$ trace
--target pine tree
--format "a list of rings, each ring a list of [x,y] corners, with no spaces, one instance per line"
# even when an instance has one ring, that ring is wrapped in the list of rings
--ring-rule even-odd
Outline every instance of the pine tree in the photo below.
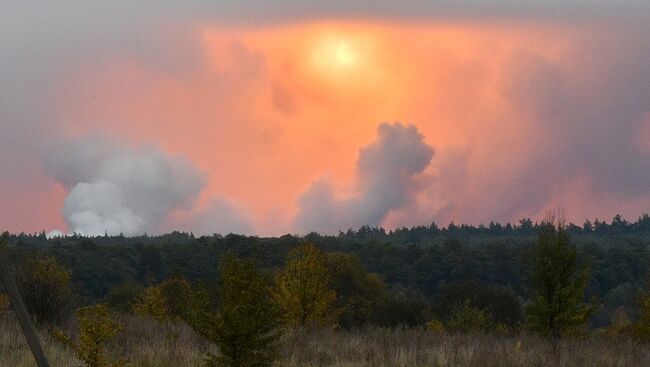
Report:
[[[224,258],[220,267],[220,306],[218,310],[213,309],[214,304],[205,288],[195,292],[195,304],[189,315],[189,322],[195,330],[219,347],[219,355],[210,355],[206,361],[207,366],[242,367],[267,367],[272,365],[277,356],[277,341],[280,335],[278,313],[271,299],[269,286],[252,261],[239,259],[230,253]]]
[[[586,324],[595,307],[590,304],[583,302],[590,271],[587,265],[578,270],[577,255],[577,249],[571,244],[568,232],[561,221],[556,227],[553,217],[552,219],[542,224],[537,245],[535,249],[533,259],[534,273],[532,278],[534,291],[532,304],[527,307],[528,322],[531,329],[540,333],[545,336],[555,337],[579,334]]]

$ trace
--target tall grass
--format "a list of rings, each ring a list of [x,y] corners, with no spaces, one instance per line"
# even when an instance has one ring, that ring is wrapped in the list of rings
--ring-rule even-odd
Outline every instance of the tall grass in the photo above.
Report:
[[[578,339],[561,339],[553,342],[531,335],[504,336],[496,335],[462,335],[440,334],[418,329],[391,329],[368,328],[355,331],[316,330],[308,332],[300,329],[288,330],[281,339],[282,351],[278,366],[314,367],[318,366],[345,367],[371,366],[377,367],[462,366],[650,366],[650,345],[631,339],[594,336]],[[108,347],[114,353],[129,360],[131,366],[200,366],[206,352],[217,352],[184,323],[162,323],[126,315],[122,320],[126,328]],[[19,327],[12,315],[8,314],[0,319],[0,366],[30,367],[34,364]],[[52,366],[75,367],[81,365],[68,349],[43,331],[41,337]]]

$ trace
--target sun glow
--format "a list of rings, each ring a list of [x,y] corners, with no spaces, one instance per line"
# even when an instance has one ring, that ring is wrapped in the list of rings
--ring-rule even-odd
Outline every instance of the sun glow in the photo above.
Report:
[[[340,72],[352,69],[359,66],[363,60],[363,46],[359,40],[348,37],[336,35],[329,35],[324,37],[316,43],[311,55],[314,65],[322,69],[336,72]]]

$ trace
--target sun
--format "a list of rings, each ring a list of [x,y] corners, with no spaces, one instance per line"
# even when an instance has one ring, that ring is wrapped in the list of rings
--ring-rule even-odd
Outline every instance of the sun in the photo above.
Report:
[[[348,42],[342,41],[337,44],[333,55],[333,59],[334,63],[340,66],[349,66],[354,64],[358,59],[358,53]]]
[[[312,50],[311,57],[313,64],[322,71],[330,73],[340,74],[354,69],[360,67],[363,60],[363,47],[359,40],[352,37],[347,37],[339,35],[325,35],[316,41]]]

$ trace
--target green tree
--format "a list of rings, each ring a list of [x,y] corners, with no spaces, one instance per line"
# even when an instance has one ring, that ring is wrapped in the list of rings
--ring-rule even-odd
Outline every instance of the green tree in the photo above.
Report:
[[[217,311],[206,289],[199,289],[195,294],[195,303],[189,315],[189,322],[196,331],[218,346],[220,355],[209,355],[206,361],[206,366],[243,367],[264,367],[271,366],[277,357],[277,341],[280,337],[278,312],[270,298],[270,288],[262,275],[251,260],[242,260],[228,253],[222,261],[220,268],[220,306]]]
[[[128,313],[132,312],[133,308],[142,292],[144,291],[143,287],[133,282],[125,282],[111,289],[106,299],[106,304],[114,311],[122,313]]]
[[[336,294],[331,288],[331,280],[327,265],[327,255],[313,245],[307,244],[296,247],[290,251],[286,265],[277,276],[274,297],[289,324],[304,326],[311,326],[315,323],[328,323],[334,320],[333,306],[336,299]]]
[[[115,319],[106,305],[101,304],[97,305],[84,307],[77,310],[77,314],[80,330],[77,344],[60,331],[56,331],[55,336],[71,348],[74,352],[78,359],[85,363],[86,367],[120,367],[125,365],[127,361],[121,360],[112,361],[106,350],[106,344],[118,334],[122,330],[122,325]]]
[[[552,218],[541,225],[541,230],[533,257],[533,275],[532,279],[534,292],[532,302],[526,309],[530,328],[546,336],[556,337],[568,335],[579,334],[586,325],[589,317],[595,310],[594,306],[584,302],[585,290],[588,283],[590,271],[589,266],[578,268],[576,248],[572,245],[566,229],[561,221],[555,226],[555,220]]]
[[[378,310],[383,306],[386,289],[386,285],[377,274],[368,272],[355,255],[336,252],[327,255],[327,265],[331,280],[331,286],[337,295],[334,307],[337,311],[339,325],[348,328],[354,326],[360,326],[372,321]]]
[[[159,285],[166,301],[168,316],[172,319],[176,319],[184,317],[188,311],[188,305],[190,304],[192,296],[192,289],[190,284],[187,280],[180,278],[172,278],[164,281]]]
[[[18,267],[16,273],[16,280],[27,309],[38,325],[51,324],[60,324],[71,313],[73,296],[69,285],[70,281],[70,272],[52,257],[28,257]]]

